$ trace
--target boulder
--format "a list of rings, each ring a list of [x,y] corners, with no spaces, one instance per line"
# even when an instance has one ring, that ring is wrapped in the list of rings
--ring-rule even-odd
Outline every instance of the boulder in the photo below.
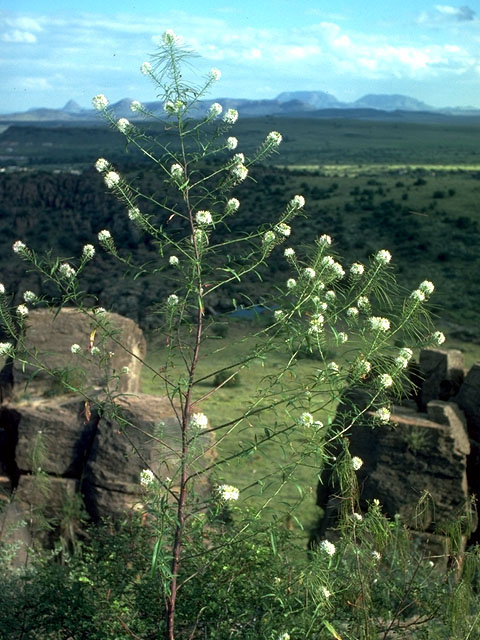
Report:
[[[420,359],[419,363],[421,374],[423,381],[421,386],[420,401],[420,410],[425,412],[428,403],[432,400],[442,400],[447,401],[457,394],[463,382],[464,376],[464,357],[461,351],[452,349],[448,350],[436,349],[423,349],[420,353]]]
[[[167,398],[141,394],[136,396],[125,396],[116,400],[115,407],[100,418],[92,448],[85,469],[85,477],[82,487],[88,511],[94,520],[109,516],[115,516],[139,502],[142,494],[139,482],[140,472],[148,467],[161,478],[171,477],[175,488],[174,471],[177,465],[181,448],[181,429],[174,409]],[[190,472],[200,471],[215,458],[214,438],[212,433],[200,435],[195,444],[197,454],[190,468]],[[205,491],[209,485],[202,479],[195,484],[197,492]]]
[[[456,403],[462,410],[467,418],[470,437],[480,444],[480,363],[475,363],[468,372],[463,383],[460,388],[458,393],[454,399]]]
[[[109,387],[121,392],[136,393],[140,388],[140,370],[146,354],[146,341],[140,328],[132,320],[114,313],[86,314],[75,308],[41,309],[31,311],[26,322],[26,330],[24,338],[19,345],[20,357],[26,361],[15,360],[12,371],[14,392],[17,396],[22,393],[29,397],[41,395],[55,395],[66,391],[60,379],[65,379],[73,389],[84,386],[90,390]],[[71,350],[73,343],[81,347],[80,353],[74,354]],[[89,349],[93,345],[101,351],[94,356]],[[121,373],[126,367],[129,373]]]

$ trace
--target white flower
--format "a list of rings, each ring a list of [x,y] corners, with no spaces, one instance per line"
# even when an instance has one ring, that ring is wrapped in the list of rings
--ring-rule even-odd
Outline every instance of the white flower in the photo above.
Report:
[[[295,279],[293,278],[289,278],[286,283],[286,287],[290,290],[296,287],[297,283]]]
[[[96,315],[102,315],[106,313],[106,309],[102,307],[98,307],[92,311]]]
[[[111,233],[107,230],[101,230],[98,234],[98,239],[101,243],[105,243],[112,239],[111,238]]]
[[[441,345],[445,342],[446,338],[444,334],[442,332],[438,331],[434,333],[433,333],[431,337],[434,342],[438,345],[440,346]]]
[[[170,266],[174,266],[175,267],[179,265],[179,259],[177,256],[173,255],[169,257],[169,262]]]
[[[155,477],[153,473],[150,469],[145,469],[140,472],[140,484],[145,487],[146,487],[153,483],[155,479]]]
[[[352,517],[355,521],[360,522],[364,521],[363,520],[363,516],[359,513],[355,512],[352,515]]]
[[[307,267],[303,269],[303,275],[308,279],[313,279],[316,277],[316,273],[314,269],[309,267]]]
[[[152,65],[148,62],[143,62],[140,68],[141,73],[144,75],[148,75],[152,73]]]
[[[109,171],[104,177],[104,179],[105,183],[108,188],[112,188],[117,185],[118,185],[120,181],[120,177],[118,173],[114,171]]]
[[[295,195],[291,200],[289,204],[291,206],[296,209],[300,209],[304,207],[305,205],[305,198],[301,195]]]
[[[331,594],[331,592],[324,586],[323,585],[322,590],[323,595],[326,599],[330,598]]]
[[[175,163],[171,166],[170,170],[170,174],[174,179],[178,179],[182,178],[184,173],[183,168],[180,164],[176,163]]]
[[[210,106],[208,114],[211,117],[216,117],[222,113],[223,108],[221,104],[217,103],[214,103]]]
[[[381,554],[377,551],[375,550],[371,552],[371,555],[374,560],[375,561],[379,562],[381,558]]]
[[[293,258],[295,255],[295,251],[293,248],[289,247],[284,250],[284,257],[288,259]]]
[[[26,253],[27,249],[26,245],[22,242],[22,241],[19,240],[15,241],[12,247],[13,251],[18,254],[22,254]]]
[[[248,169],[242,164],[236,164],[231,168],[231,173],[236,180],[240,182],[246,179],[248,175]]]
[[[141,213],[138,207],[133,207],[128,209],[127,214],[129,218],[132,222],[137,220],[141,217]]]
[[[237,211],[239,209],[240,205],[240,201],[236,198],[232,198],[227,201],[226,205],[226,209],[227,213],[233,213]]]
[[[393,385],[393,381],[392,377],[388,374],[381,374],[379,377],[378,382],[379,380],[379,385],[383,388],[388,388],[392,386]]]
[[[90,350],[90,354],[93,356],[97,356],[100,355],[101,351],[100,348],[94,345],[95,346],[92,346]]]
[[[212,80],[218,81],[220,79],[221,75],[221,71],[218,69],[214,67],[213,67],[210,69],[209,76]]]
[[[425,280],[419,285],[418,289],[424,293],[427,297],[431,295],[433,295],[432,294],[434,290],[434,285],[431,281]]]
[[[279,224],[275,226],[275,231],[281,235],[285,237],[289,237],[291,233],[291,227],[288,225],[284,223],[279,223]]]
[[[212,224],[213,220],[211,212],[207,210],[201,210],[196,213],[196,217],[195,218],[198,225],[203,226],[207,226]]]
[[[335,261],[332,256],[328,255],[326,256],[324,256],[321,261],[321,265],[325,268],[332,268],[335,263]]]
[[[231,125],[235,124],[238,118],[238,111],[234,109],[230,108],[225,113],[223,117],[223,121],[227,124]]]
[[[357,301],[357,305],[360,310],[364,311],[368,311],[370,308],[370,304],[369,299],[365,296],[360,296]]]
[[[342,278],[345,274],[345,272],[341,265],[337,262],[334,262],[334,264],[332,266],[333,271],[335,276],[339,278]]]
[[[1,284],[0,282],[0,295],[4,295],[5,293],[5,287],[2,282]]]
[[[95,247],[91,244],[87,244],[83,247],[82,252],[82,256],[85,260],[89,260],[92,259],[95,254]]]
[[[406,347],[402,347],[404,348],[401,348],[399,353],[399,357],[405,358],[408,362],[413,356],[413,352],[410,348]]]
[[[276,237],[274,232],[270,230],[271,231],[268,231],[263,235],[262,242],[265,245],[270,245],[275,241]]]
[[[11,355],[13,352],[13,347],[12,343],[8,342],[0,342],[0,356],[4,357],[5,356]]]
[[[352,466],[352,467],[354,471],[358,471],[362,466],[363,465],[363,461],[360,457],[356,456],[355,456],[351,458]]]
[[[271,144],[275,146],[279,146],[281,144],[282,140],[282,136],[279,132],[275,131],[272,131],[267,135],[266,140],[267,144]]]
[[[397,356],[394,361],[394,362],[398,369],[405,369],[408,367],[409,361],[408,359],[401,356]]]
[[[277,322],[282,320],[285,318],[285,314],[283,310],[278,309],[274,311],[274,318]]]
[[[97,110],[104,110],[108,106],[109,102],[105,95],[101,94],[97,94],[99,95],[94,96],[92,100],[93,107]]]
[[[62,263],[58,268],[59,271],[61,276],[67,279],[72,279],[76,274],[76,273],[75,269],[71,267],[68,263]]]
[[[391,415],[391,413],[388,408],[384,407],[381,407],[375,412],[375,416],[380,422],[384,423],[388,423],[390,419]]]
[[[242,153],[236,153],[232,158],[232,163],[235,164],[244,164],[245,162],[245,155]]]
[[[371,316],[368,320],[370,326],[373,331],[384,332],[388,331],[390,328],[390,322],[388,319],[383,317]]]
[[[425,293],[419,289],[417,289],[412,292],[410,296],[414,301],[420,303],[420,302],[424,302],[426,298]]]
[[[73,355],[74,354],[79,354],[77,353],[81,352],[81,346],[77,343],[75,343],[71,345],[70,349]]]
[[[287,632],[283,632],[278,636],[278,640],[290,640],[291,638],[290,634]]]
[[[384,265],[388,264],[391,260],[392,256],[390,252],[387,250],[383,249],[378,251],[374,257],[374,260],[380,264]]]
[[[320,550],[326,553],[327,555],[332,556],[336,553],[336,549],[335,545],[326,539],[321,542],[319,546]]]
[[[37,296],[34,292],[30,290],[26,290],[23,295],[23,298],[26,303],[33,303],[37,300]]]
[[[364,271],[364,267],[362,264],[358,263],[353,263],[351,266],[350,271],[351,275],[357,277],[363,275]]]
[[[132,127],[132,126],[128,119],[124,118],[120,118],[117,122],[117,127],[120,132],[124,134],[126,134]]]
[[[165,45],[171,45],[176,44],[181,42],[181,37],[177,36],[173,30],[172,29],[168,29],[163,33],[162,38],[162,40]]]
[[[121,369],[120,373],[126,375],[127,375],[131,372],[130,371],[128,366],[123,366]]]
[[[174,307],[179,304],[179,299],[177,295],[173,294],[170,294],[167,299],[167,305],[170,307]]]
[[[362,377],[366,376],[370,373],[372,364],[367,360],[365,359],[361,359],[356,363],[355,367],[355,371],[358,375]]]
[[[130,109],[132,112],[136,112],[143,111],[143,107],[142,103],[137,100],[133,100],[130,105]]]
[[[208,428],[208,418],[205,414],[201,413],[194,413],[190,418],[189,424],[191,428],[200,429],[204,430]]]
[[[226,501],[234,501],[238,500],[239,496],[239,489],[231,485],[223,484],[217,487],[217,492],[221,500]]]
[[[29,312],[29,310],[27,306],[23,304],[21,304],[17,306],[16,311],[17,315],[22,318],[24,318],[28,316]]]
[[[95,167],[97,171],[101,173],[105,171],[109,168],[110,164],[109,163],[104,157],[98,159],[95,163]]]
[[[343,344],[348,341],[348,334],[344,332],[339,332],[337,335],[337,339],[340,344]]]
[[[238,139],[235,137],[231,136],[227,138],[226,142],[226,146],[228,150],[235,150],[238,145]]]
[[[325,299],[329,302],[333,302],[336,298],[336,292],[333,290],[328,290],[325,294]]]
[[[358,316],[359,310],[358,312],[358,308],[354,307],[349,307],[346,312],[347,316],[351,317],[349,318],[354,318]]]
[[[330,246],[332,244],[332,240],[331,236],[327,234],[323,234],[318,238],[317,243],[322,247]]]
[[[336,362],[332,361],[328,363],[327,368],[328,371],[335,374],[338,374],[340,370],[338,365]]]
[[[313,415],[308,412],[303,412],[298,418],[298,423],[300,426],[309,427],[313,425],[314,421]]]

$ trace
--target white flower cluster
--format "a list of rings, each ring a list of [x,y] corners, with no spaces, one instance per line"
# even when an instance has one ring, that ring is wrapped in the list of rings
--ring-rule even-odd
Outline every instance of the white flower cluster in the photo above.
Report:
[[[285,316],[285,312],[282,310],[278,309],[274,311],[274,318],[276,322],[278,322],[284,320]]]
[[[329,255],[322,257],[321,266],[325,269],[332,271],[334,276],[338,278],[342,278],[345,274],[343,267],[339,263],[335,261],[333,257]]]
[[[167,299],[167,306],[172,308],[177,306],[179,302],[179,300],[178,296],[174,294],[170,294]]]
[[[327,364],[327,371],[334,374],[338,374],[340,371],[339,365],[336,362],[332,361]]]
[[[276,235],[273,231],[269,230],[269,231],[265,232],[262,239],[262,244],[268,247],[274,243],[276,239]]]
[[[86,244],[83,248],[82,252],[82,256],[84,260],[90,260],[94,257],[95,253],[95,247],[91,244]]]
[[[8,342],[0,342],[0,356],[3,357],[11,355],[13,352],[13,347],[12,343]]]
[[[145,487],[149,486],[150,485],[154,482],[155,477],[153,473],[150,469],[145,469],[140,472],[140,484]]]
[[[339,332],[337,335],[337,340],[339,344],[343,344],[347,342],[348,340],[348,334],[344,332]]]
[[[182,38],[176,34],[175,33],[172,29],[167,29],[162,35],[162,40],[163,44],[168,45],[172,45],[179,44],[182,42]]]
[[[231,125],[235,124],[238,119],[238,111],[232,108],[229,108],[225,113],[223,117],[223,120],[226,124]]]
[[[289,205],[297,210],[303,208],[305,205],[305,199],[303,195],[295,195],[290,201]]]
[[[175,267],[177,267],[179,264],[179,259],[177,256],[173,255],[169,257],[169,265]]]
[[[363,465],[363,460],[359,457],[357,456],[353,456],[351,460],[353,470],[356,471],[358,471]]]
[[[105,95],[101,94],[98,94],[92,98],[92,102],[93,106],[96,110],[104,110],[108,106],[109,102]]]
[[[284,257],[287,259],[293,259],[295,255],[295,251],[293,248],[289,247],[284,250]]]
[[[282,140],[282,136],[279,132],[275,131],[272,131],[267,135],[266,139],[266,143],[270,145],[270,144],[274,146],[278,146],[281,144]]]
[[[120,118],[117,122],[117,127],[120,132],[124,134],[126,134],[132,129],[132,125],[131,124],[127,118]]]
[[[208,112],[208,116],[211,117],[216,117],[220,115],[222,113],[223,109],[222,105],[218,103],[213,103],[210,107]]]
[[[5,293],[5,287],[2,282],[1,284],[0,282],[0,295],[4,295]]]
[[[393,381],[392,377],[388,374],[381,374],[378,379],[379,386],[382,388],[388,388],[392,386],[393,385]]]
[[[389,331],[390,327],[390,322],[387,318],[375,316],[371,316],[368,320],[370,327],[373,331],[381,332],[385,332]]]
[[[399,355],[395,359],[395,365],[400,369],[406,369],[413,355],[413,351],[406,347],[405,347],[400,350]]]
[[[275,226],[275,231],[281,235],[285,237],[289,237],[291,233],[291,227],[285,223],[280,223]]]
[[[134,222],[141,218],[141,213],[138,207],[133,207],[128,209],[127,214],[130,220]]]
[[[360,296],[357,301],[357,306],[359,310],[367,312],[370,310],[370,303],[369,299],[365,296]]]
[[[140,112],[144,110],[142,103],[137,100],[133,100],[130,105],[130,110],[133,112]]]
[[[196,213],[196,214],[195,218],[198,225],[203,226],[207,226],[213,224],[213,218],[211,212],[207,210],[201,210]]]
[[[240,201],[236,198],[232,198],[227,201],[226,206],[226,212],[230,214],[235,212],[239,209],[240,205]]]
[[[284,632],[279,635],[277,640],[291,640],[291,637],[289,633],[288,632]]]
[[[75,269],[71,267],[68,263],[62,263],[58,268],[60,275],[68,280],[71,280],[76,274],[76,273]]]
[[[319,548],[320,550],[330,556],[334,555],[336,551],[336,549],[335,545],[326,539],[320,543]]]
[[[336,297],[336,292],[333,290],[327,290],[325,294],[325,300],[326,298],[327,302],[331,302],[335,301]]]
[[[29,312],[29,310],[27,306],[23,304],[21,304],[17,306],[16,311],[17,315],[21,318],[24,318],[28,316]]]
[[[391,413],[389,409],[385,407],[381,407],[375,412],[375,416],[380,422],[384,423],[388,423],[390,419],[391,415]]]
[[[238,140],[236,137],[232,136],[231,136],[227,138],[226,143],[226,148],[229,150],[234,150],[237,148],[238,144]]]
[[[25,255],[28,251],[27,247],[22,241],[18,240],[16,241],[15,241],[12,247],[13,251],[17,254],[21,255]]]
[[[447,338],[445,336],[442,332],[438,331],[432,334],[431,338],[434,343],[439,346],[443,344]]]
[[[357,317],[359,313],[358,308],[354,307],[349,307],[346,312],[346,313],[349,318],[355,318]]]
[[[24,301],[27,303],[34,303],[38,300],[37,296],[34,292],[30,290],[26,290],[23,295]]]
[[[144,75],[150,75],[152,72],[152,65],[148,62],[143,62],[140,68],[141,73]]]
[[[370,362],[364,358],[359,359],[355,364],[355,371],[360,377],[364,377],[368,375],[371,371],[372,366]]]
[[[110,232],[107,230],[101,230],[98,234],[98,238],[99,242],[103,244],[106,243],[111,240],[112,237]]]
[[[374,258],[374,260],[378,263],[382,265],[386,265],[387,264],[391,261],[392,257],[391,253],[387,250],[383,249],[377,252]]]
[[[170,172],[171,176],[175,179],[180,179],[183,177],[184,173],[183,167],[179,164],[177,163],[173,163],[170,169]]]
[[[77,343],[75,343],[71,345],[70,349],[72,354],[77,354],[81,352],[81,346]]]
[[[365,266],[360,263],[353,263],[350,268],[350,272],[352,276],[357,277],[363,275],[365,268],[363,267]]]
[[[316,275],[316,271],[312,268],[311,267],[307,267],[303,269],[302,274],[307,280],[311,280],[315,279]]]
[[[311,335],[317,335],[323,331],[324,320],[325,321],[324,317],[321,313],[317,313],[311,316],[308,332]]]
[[[215,81],[217,81],[220,79],[221,75],[221,71],[218,69],[214,67],[213,66],[210,70],[209,74],[209,78]]]
[[[231,485],[226,484],[222,484],[217,487],[217,493],[222,501],[237,501],[239,497],[239,489]]]
[[[110,164],[105,158],[100,158],[95,162],[95,166],[94,164],[96,170],[101,173],[105,171],[109,168]]]
[[[308,412],[303,412],[298,418],[298,423],[300,426],[309,427],[313,425],[314,423],[314,419],[312,414]]]
[[[205,414],[201,413],[195,413],[190,417],[189,426],[195,429],[199,429],[203,430],[208,428],[208,418]]]
[[[289,278],[286,282],[286,286],[288,290],[291,290],[295,288],[297,284],[297,281],[293,278]]]
[[[329,246],[332,244],[332,240],[331,236],[327,234],[323,234],[318,238],[317,243],[319,246],[324,247]]]
[[[118,185],[120,181],[120,176],[117,172],[113,171],[110,171],[104,176],[104,180],[107,187],[111,189]]]
[[[248,168],[244,165],[240,163],[239,164],[235,164],[231,169],[231,173],[235,180],[239,182],[243,181],[247,178],[248,174]]]

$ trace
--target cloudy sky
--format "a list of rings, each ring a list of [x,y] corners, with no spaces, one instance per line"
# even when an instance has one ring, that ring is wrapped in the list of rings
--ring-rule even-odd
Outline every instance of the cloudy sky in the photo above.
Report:
[[[84,107],[90,106],[91,96],[103,92],[113,101],[126,97],[145,101],[155,98],[152,86],[139,72],[139,66],[154,51],[160,35],[167,29],[173,29],[203,57],[196,62],[206,73],[213,66],[222,70],[222,77],[211,97],[272,98],[282,91],[303,90],[326,90],[342,101],[352,101],[368,93],[397,93],[409,95],[437,107],[470,105],[480,108],[480,10],[476,12],[476,5],[438,4],[424,0],[215,0],[113,0],[85,0],[65,3],[58,0],[1,0],[0,5],[0,112],[7,113],[37,107],[61,107],[71,98]]]

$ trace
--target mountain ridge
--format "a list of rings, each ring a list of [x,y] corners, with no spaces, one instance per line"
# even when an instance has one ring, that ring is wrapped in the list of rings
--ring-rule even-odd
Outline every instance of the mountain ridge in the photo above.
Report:
[[[355,112],[361,111],[364,118],[366,110],[371,111],[372,118],[376,117],[375,112],[382,112],[387,114],[402,113],[426,113],[453,116],[480,116],[480,109],[465,107],[436,108],[412,97],[401,94],[367,94],[352,102],[341,102],[331,93],[319,91],[282,91],[276,98],[270,99],[229,98],[223,97],[211,100],[199,100],[193,111],[194,117],[204,117],[213,102],[221,104],[224,110],[234,108],[240,111],[243,117],[252,117],[281,115],[322,117],[321,111],[337,112],[348,111],[353,118],[358,117]],[[36,122],[57,121],[68,122],[96,120],[99,116],[94,108],[82,108],[75,100],[71,99],[61,108],[34,108],[27,111],[0,115],[0,122]],[[144,115],[130,110],[131,98],[124,98],[111,105],[117,117],[127,117],[133,121],[142,119]],[[163,101],[151,101],[143,103],[147,110],[156,113],[163,112]],[[339,117],[345,117],[344,113]]]

